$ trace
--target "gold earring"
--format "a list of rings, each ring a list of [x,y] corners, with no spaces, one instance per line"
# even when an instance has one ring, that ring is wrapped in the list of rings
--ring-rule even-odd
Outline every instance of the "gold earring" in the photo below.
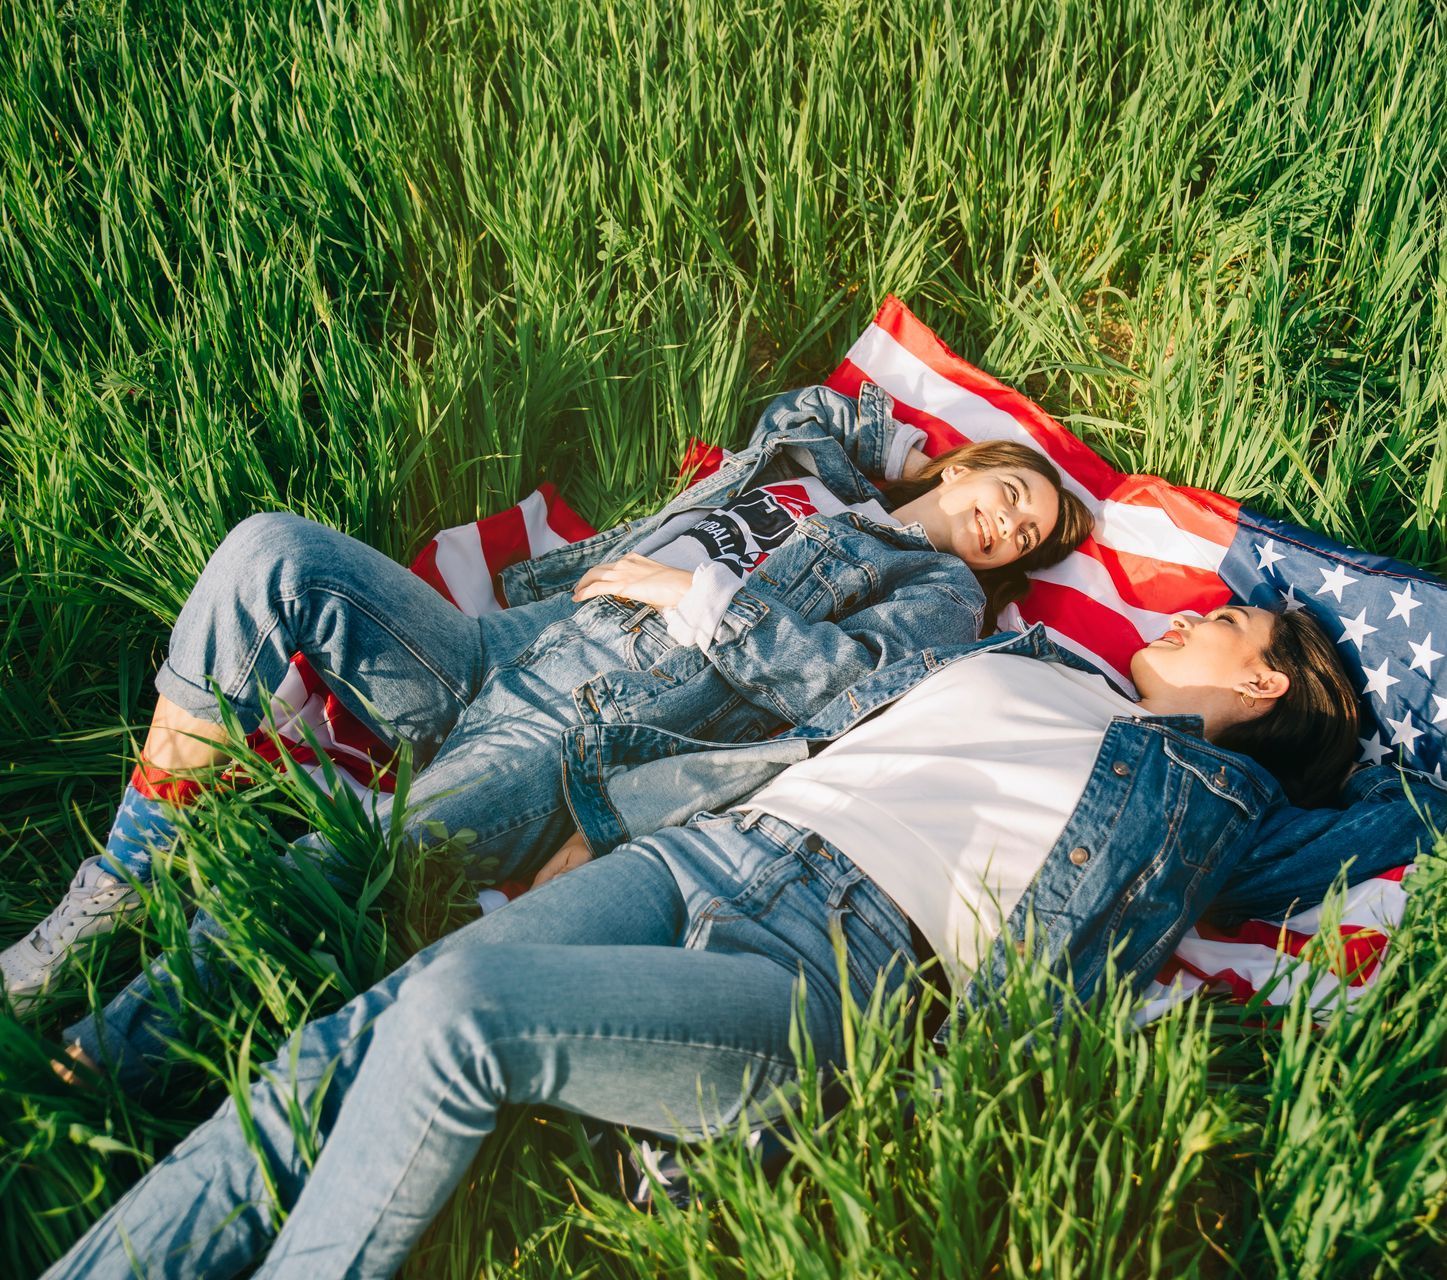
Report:
[[[1243,689],[1237,693],[1246,709],[1254,708],[1256,701],[1255,697],[1247,694]]]

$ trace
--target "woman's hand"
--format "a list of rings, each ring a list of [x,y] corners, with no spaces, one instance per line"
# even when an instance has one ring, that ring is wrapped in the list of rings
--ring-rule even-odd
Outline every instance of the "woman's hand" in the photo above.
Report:
[[[605,594],[631,599],[661,610],[676,607],[692,584],[692,574],[685,570],[673,568],[641,555],[630,554],[619,560],[596,565],[582,576],[573,591],[573,601],[581,602]]]
[[[536,888],[547,881],[584,864],[591,860],[593,856],[589,847],[580,832],[575,832],[558,850],[539,871],[532,882],[532,887]]]

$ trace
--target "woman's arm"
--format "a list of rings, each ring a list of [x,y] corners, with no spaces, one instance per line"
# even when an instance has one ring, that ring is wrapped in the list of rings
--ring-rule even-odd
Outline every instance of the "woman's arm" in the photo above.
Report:
[[[858,469],[867,476],[889,480],[907,478],[907,461],[913,452],[919,457],[912,460],[916,469],[926,461],[917,447],[925,438],[923,430],[899,423],[892,414],[892,398],[874,383],[862,384],[858,400],[819,384],[782,393],[769,403],[760,417],[747,447],[756,448],[768,439],[811,432],[827,434],[837,441]]]
[[[1284,805],[1266,822],[1261,839],[1234,868],[1210,908],[1211,916],[1231,923],[1248,917],[1283,918],[1304,905],[1322,901],[1346,866],[1348,883],[1354,883],[1415,860],[1420,848],[1431,848],[1433,831],[1447,830],[1447,795],[1408,774],[1380,767],[1359,771],[1344,788],[1345,809],[1303,809]]]
[[[673,611],[689,593],[696,576],[636,555],[595,568],[579,583],[574,599],[610,594],[648,604],[662,611],[679,643],[696,643],[720,674],[752,703],[771,708],[790,724],[808,720],[832,699],[875,670],[918,653],[926,645],[968,643],[980,637],[985,599],[977,580],[960,561],[933,552],[897,550],[891,553],[891,586],[882,600],[837,617],[809,618],[788,604],[768,586],[767,574],[754,573],[743,585],[723,586],[702,608],[707,618],[681,618]],[[714,575],[730,583],[736,582],[726,570]],[[719,566],[704,566],[703,575]]]

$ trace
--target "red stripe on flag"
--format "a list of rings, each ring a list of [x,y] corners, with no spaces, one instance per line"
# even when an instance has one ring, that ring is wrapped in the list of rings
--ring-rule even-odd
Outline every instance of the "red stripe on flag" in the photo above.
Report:
[[[687,446],[684,457],[678,469],[678,474],[687,487],[714,474],[725,460],[724,450],[716,444],[710,444],[698,439],[692,439]],[[857,395],[857,389],[852,394]]]
[[[1168,613],[1186,610],[1204,613],[1228,603],[1232,594],[1217,574],[1210,571],[1141,556],[1098,544],[1091,535],[1082,542],[1078,550],[1096,560],[1106,569],[1122,599],[1135,607]]]
[[[500,605],[506,605],[496,587],[497,575],[505,569],[530,557],[531,553],[529,536],[524,515],[520,506],[514,506],[475,522],[485,561]]]
[[[597,531],[564,501],[552,483],[542,483],[537,491],[543,497],[547,512],[547,522],[550,528],[567,542],[578,542],[594,535]]]
[[[1084,645],[1120,672],[1125,673],[1130,670],[1130,657],[1146,643],[1134,626],[1120,613],[1072,587],[1036,580],[1018,606],[1026,622],[1043,622],[1063,635]]]
[[[1232,930],[1217,929],[1206,922],[1197,923],[1197,931],[1204,940],[1221,943],[1256,945],[1275,949],[1284,954],[1297,957],[1322,935],[1296,931],[1262,921],[1249,920]],[[1340,929],[1340,940],[1347,967],[1345,978],[1351,986],[1359,986],[1368,980],[1377,967],[1388,942],[1388,937],[1375,929],[1345,926]]]

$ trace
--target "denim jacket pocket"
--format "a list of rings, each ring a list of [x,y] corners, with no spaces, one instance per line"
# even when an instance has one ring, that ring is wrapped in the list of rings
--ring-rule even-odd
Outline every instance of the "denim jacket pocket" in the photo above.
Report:
[[[822,616],[844,617],[875,597],[878,584],[878,573],[868,566],[836,558],[816,562],[812,571],[827,593],[823,603],[827,606]]]

